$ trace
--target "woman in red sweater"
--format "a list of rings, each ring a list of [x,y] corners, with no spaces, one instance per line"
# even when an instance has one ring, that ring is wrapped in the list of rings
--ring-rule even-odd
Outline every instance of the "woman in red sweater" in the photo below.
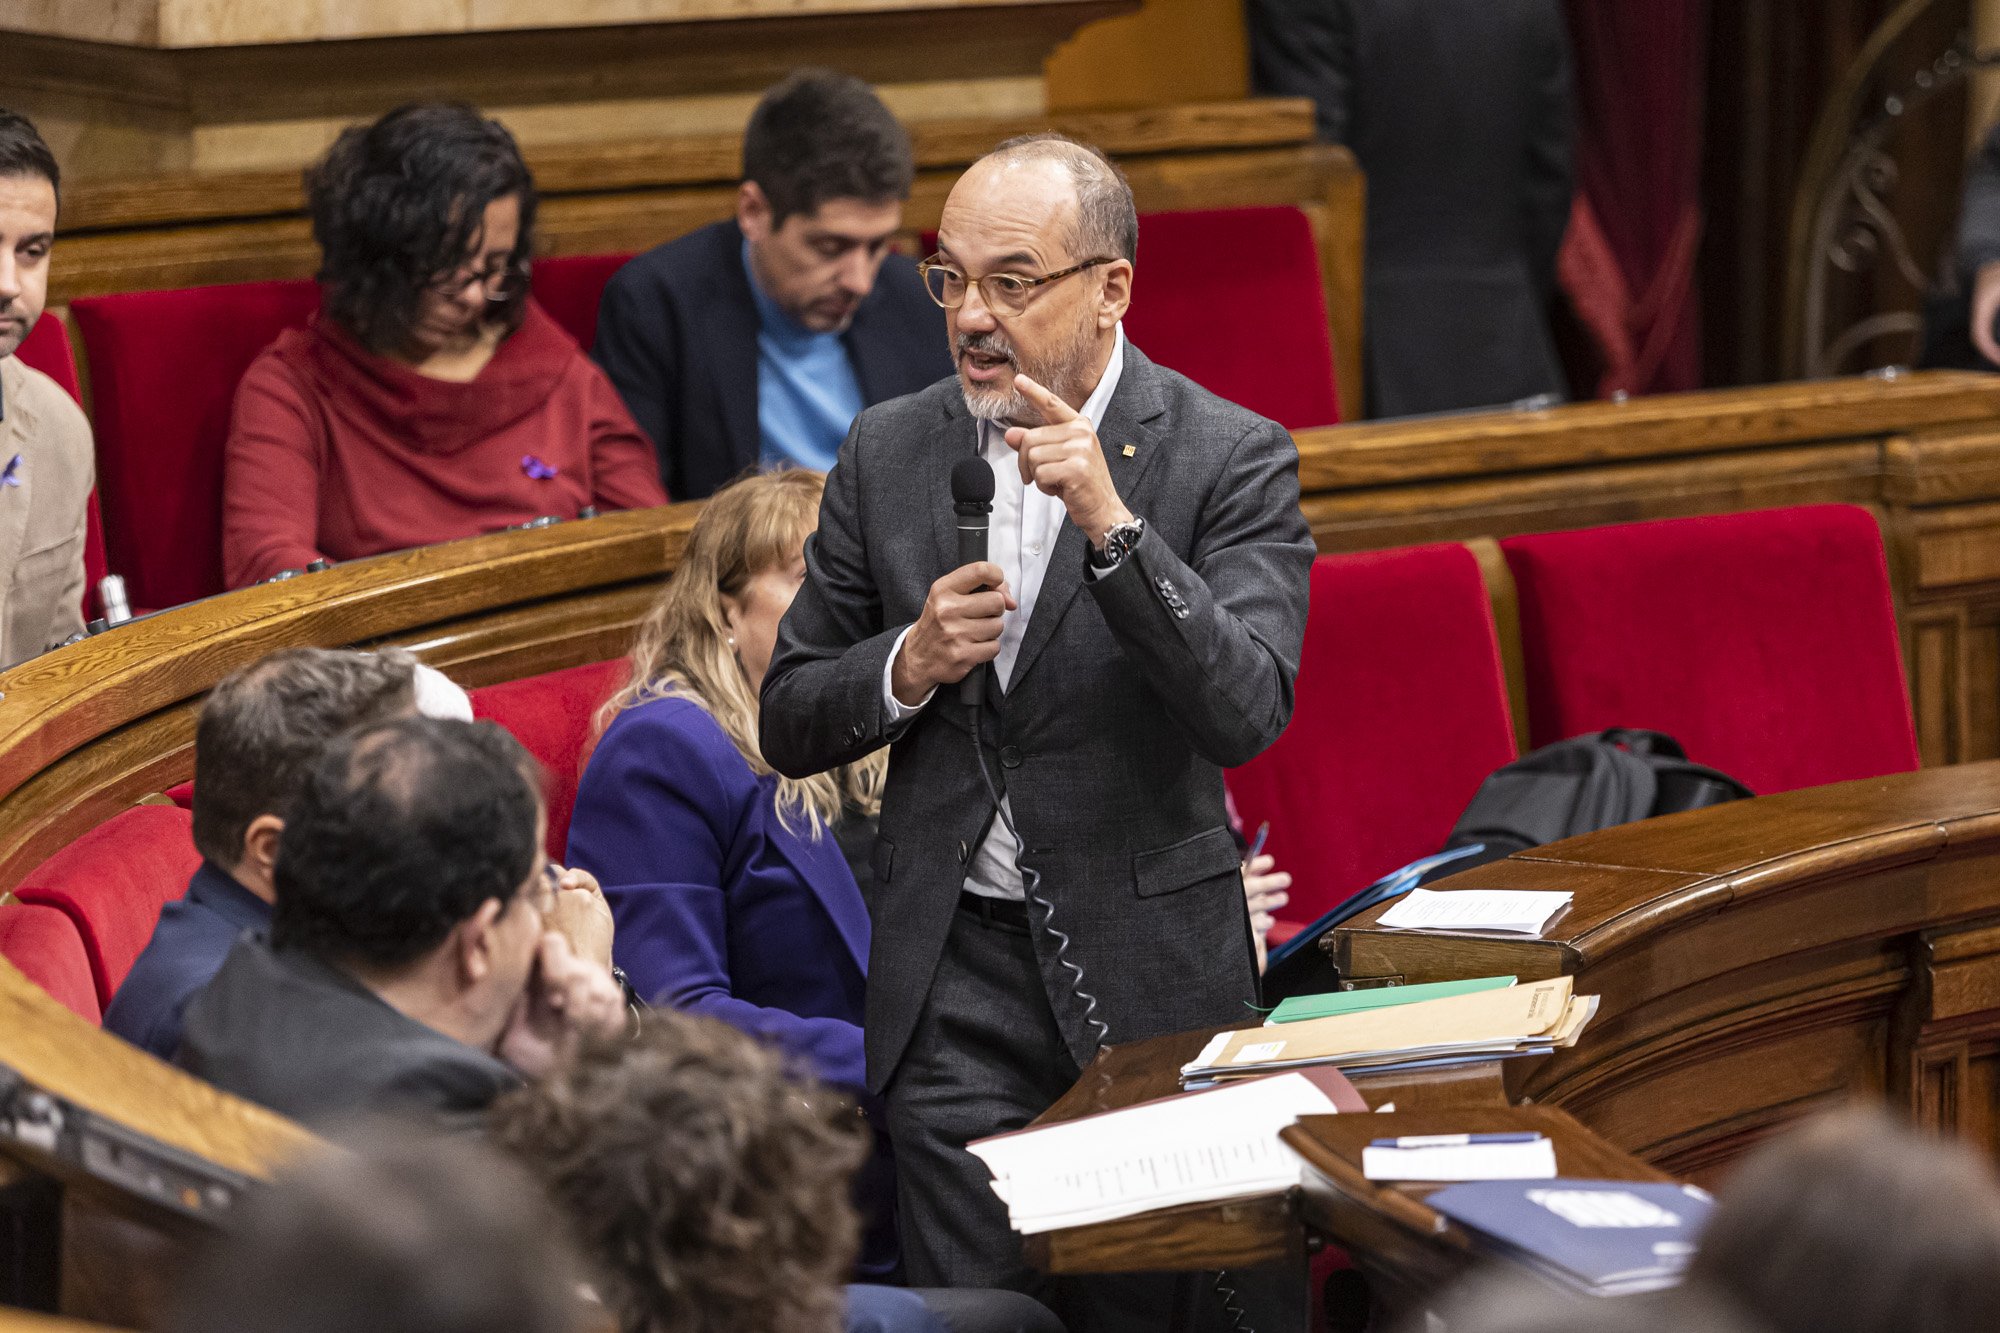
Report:
[[[224,574],[234,588],[321,560],[345,560],[488,532],[544,516],[575,518],[584,508],[625,509],[666,503],[655,455],[605,376],[527,294],[536,197],[530,174],[509,131],[463,104],[417,104],[345,132],[305,179],[315,238],[321,248],[322,311],[308,328],[286,332],[252,364],[238,390],[225,462]]]

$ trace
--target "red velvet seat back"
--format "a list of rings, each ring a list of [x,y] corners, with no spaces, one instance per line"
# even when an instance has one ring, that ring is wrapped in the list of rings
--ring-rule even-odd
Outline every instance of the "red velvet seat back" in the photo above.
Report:
[[[255,357],[285,329],[304,324],[319,307],[317,286],[302,280],[135,293],[79,299],[70,306],[89,359],[102,500],[110,565],[125,576],[134,608],[163,608],[222,591],[221,534],[223,456],[237,384]]]
[[[40,904],[0,903],[0,956],[58,1001],[92,1023],[101,1021],[102,1011],[84,946],[69,918],[55,908]]]
[[[1295,206],[1152,213],[1141,218],[1139,255],[1132,304],[1125,320],[1127,335],[1153,360],[1190,377],[1208,390],[1294,429],[1336,424],[1340,419],[1326,304],[1317,247],[1309,218]]]
[[[81,406],[83,401],[78,371],[67,329],[59,318],[45,312],[14,353],[24,364],[49,376]],[[98,494],[94,487],[88,499],[84,558],[86,581],[83,609],[87,621],[101,614],[96,593],[99,582],[108,571]]]
[[[602,292],[610,279],[632,256],[628,253],[554,257],[535,260],[532,271],[532,295],[544,309],[587,353],[594,343]]]
[[[1311,600],[1292,720],[1280,740],[1256,760],[1227,774],[1228,787],[1249,832],[1269,820],[1268,849],[1295,880],[1282,920],[1307,923],[1386,872],[1439,849],[1484,776],[1516,757],[1507,689],[1486,588],[1476,559],[1467,548],[1454,544],[1320,557],[1312,569]]]
[[[36,867],[13,891],[21,902],[51,907],[66,916],[80,937],[100,1007],[106,1006],[150,937],[165,903],[181,896],[200,860],[191,839],[191,815],[176,806],[138,805],[113,817]]]
[[[1880,530],[1870,512],[1853,506],[1831,505],[1643,523],[1515,538],[1502,543],[1519,592],[1529,714],[1534,745],[1616,725],[1653,729],[1675,736],[1694,760],[1722,769],[1761,794],[1910,770],[1919,762]]]
[[[569,826],[595,711],[627,680],[625,659],[619,658],[470,690],[475,716],[504,725],[536,758],[546,771],[547,847],[552,859],[564,859]]]

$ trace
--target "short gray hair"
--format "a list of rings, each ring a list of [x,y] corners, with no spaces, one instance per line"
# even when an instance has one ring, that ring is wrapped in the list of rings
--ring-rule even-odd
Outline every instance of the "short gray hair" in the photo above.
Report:
[[[1052,131],[1013,137],[998,145],[987,157],[1000,162],[1053,161],[1063,166],[1070,175],[1078,201],[1078,218],[1071,241],[1077,261],[1102,256],[1135,261],[1139,223],[1132,191],[1124,174],[1101,150]]]

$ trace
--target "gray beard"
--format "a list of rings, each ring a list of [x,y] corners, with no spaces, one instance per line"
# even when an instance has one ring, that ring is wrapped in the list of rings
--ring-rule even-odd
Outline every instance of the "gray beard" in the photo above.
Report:
[[[1005,389],[974,389],[961,380],[961,391],[968,412],[974,419],[1002,425],[1035,427],[1045,424],[1039,410],[1009,381]],[[1084,327],[1070,343],[1056,349],[1054,366],[1028,367],[1015,354],[1014,369],[1025,373],[1066,401],[1078,397],[1082,369],[1092,350],[1091,330]]]

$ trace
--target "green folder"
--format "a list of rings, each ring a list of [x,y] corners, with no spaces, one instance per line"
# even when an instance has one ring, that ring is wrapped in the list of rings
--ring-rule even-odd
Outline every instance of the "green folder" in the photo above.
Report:
[[[1392,986],[1291,997],[1285,1000],[1268,1016],[1267,1023],[1274,1024],[1301,1021],[1382,1008],[1513,986],[1517,983],[1514,976],[1496,976],[1403,986]]]

